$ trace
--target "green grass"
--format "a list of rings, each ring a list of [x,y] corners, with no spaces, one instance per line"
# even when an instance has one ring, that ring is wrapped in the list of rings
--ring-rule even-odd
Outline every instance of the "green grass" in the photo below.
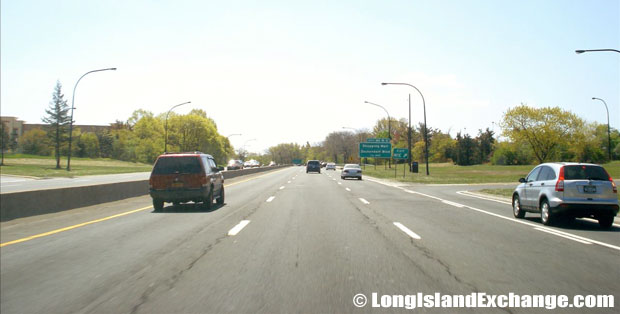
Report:
[[[494,196],[498,196],[502,197],[511,198],[514,190],[514,188],[505,188],[501,189],[483,189],[475,192],[493,195]]]
[[[435,164],[433,163],[429,164],[429,169],[430,175],[426,176],[425,164],[419,163],[419,173],[413,173],[405,172],[405,176],[403,179],[403,167],[406,165],[392,165],[392,169],[387,169],[382,165],[376,166],[376,171],[374,165],[366,165],[365,169],[363,173],[372,177],[394,179],[403,182],[438,184],[465,184],[488,183],[513,183],[518,184],[518,179],[526,176],[536,165],[510,166],[482,165],[466,166],[459,166],[448,163]],[[602,165],[616,181],[620,181],[620,160]],[[395,175],[395,167],[396,169],[396,178]]]
[[[66,157],[61,158],[61,169],[56,169],[56,163],[55,158],[46,156],[38,156],[18,154],[12,155],[6,154],[4,164],[0,169],[0,173],[4,175],[13,175],[39,177],[41,178],[50,177],[67,177],[123,173],[140,172],[148,172],[152,170],[152,165],[114,160],[105,158],[98,158],[94,159],[86,158],[71,158],[71,171],[66,171],[67,161]]]

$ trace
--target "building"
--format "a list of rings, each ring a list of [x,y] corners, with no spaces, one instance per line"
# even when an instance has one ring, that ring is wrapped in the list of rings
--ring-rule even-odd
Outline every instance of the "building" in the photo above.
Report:
[[[22,120],[18,120],[18,117],[3,116],[0,119],[0,120],[6,129],[9,135],[16,133],[18,139],[26,132],[33,129],[43,129],[48,125],[44,124],[30,124],[26,123]],[[73,125],[74,129],[78,128],[83,132],[91,132],[95,133],[110,129],[110,126],[94,125]]]

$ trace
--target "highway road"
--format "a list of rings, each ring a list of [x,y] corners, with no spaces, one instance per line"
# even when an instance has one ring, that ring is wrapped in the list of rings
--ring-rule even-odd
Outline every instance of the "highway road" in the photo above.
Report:
[[[499,295],[514,293],[521,295],[614,295],[616,309],[567,308],[555,310],[562,313],[616,313],[620,297],[620,227],[615,225],[609,230],[600,230],[595,222],[579,220],[569,225],[545,228],[533,214],[519,220],[512,219],[511,206],[500,200],[483,199],[461,191],[473,191],[486,186],[434,186],[398,184],[366,177],[361,181],[340,179],[338,171],[306,174],[303,167],[291,167],[266,173],[226,180],[226,204],[208,212],[189,204],[175,206],[168,204],[163,213],[153,213],[150,197],[145,196],[52,214],[14,220],[1,224],[0,272],[0,310],[3,314],[16,313],[287,313],[412,312],[406,309],[391,309],[372,307],[371,295],[414,295],[418,293],[464,295],[476,292]],[[419,312],[538,313],[544,309],[507,309],[414,309]],[[369,302],[359,309],[352,301],[358,293],[367,296]]]

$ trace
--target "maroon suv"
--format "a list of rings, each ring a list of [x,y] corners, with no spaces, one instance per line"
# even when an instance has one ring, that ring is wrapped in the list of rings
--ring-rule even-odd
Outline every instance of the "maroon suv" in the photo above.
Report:
[[[153,206],[155,211],[161,211],[165,202],[170,202],[176,205],[185,202],[192,201],[196,203],[202,203],[204,208],[208,210],[212,208],[215,198],[218,205],[223,205],[225,196],[224,187],[224,179],[221,171],[223,169],[217,166],[212,156],[199,152],[193,152],[191,153],[171,153],[160,155],[157,159],[153,168],[149,181],[149,186],[150,194],[153,200]]]

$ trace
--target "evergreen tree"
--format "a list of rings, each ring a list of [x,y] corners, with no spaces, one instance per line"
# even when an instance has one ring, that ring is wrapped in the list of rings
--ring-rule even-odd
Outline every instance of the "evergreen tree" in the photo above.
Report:
[[[52,100],[49,107],[46,111],[47,116],[41,119],[44,123],[48,124],[47,131],[48,136],[54,144],[55,155],[56,159],[56,169],[60,169],[60,152],[61,146],[66,140],[68,136],[67,129],[70,122],[70,118],[68,115],[69,108],[65,99],[64,101],[64,96],[61,91],[62,87],[61,83],[57,81],[54,91]]]

